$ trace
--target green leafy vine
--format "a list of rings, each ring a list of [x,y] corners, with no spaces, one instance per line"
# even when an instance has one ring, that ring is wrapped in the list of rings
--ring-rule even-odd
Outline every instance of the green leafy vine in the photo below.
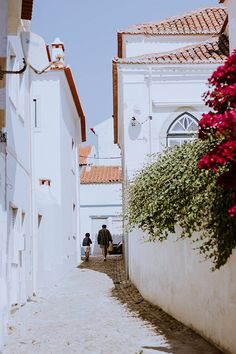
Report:
[[[140,228],[149,235],[149,241],[164,241],[170,234],[175,232],[176,224],[182,228],[180,238],[192,237],[195,231],[199,232],[199,238],[194,240],[201,255],[213,262],[213,270],[218,269],[226,263],[236,245],[236,218],[231,218],[228,213],[232,200],[232,192],[216,185],[216,179],[225,167],[220,168],[217,174],[207,170],[197,168],[197,163],[200,157],[215,146],[215,141],[196,141],[169,149],[160,155],[157,155],[154,163],[147,165],[138,173],[130,184],[128,192],[128,205],[126,213],[126,217],[130,230],[136,227]]]

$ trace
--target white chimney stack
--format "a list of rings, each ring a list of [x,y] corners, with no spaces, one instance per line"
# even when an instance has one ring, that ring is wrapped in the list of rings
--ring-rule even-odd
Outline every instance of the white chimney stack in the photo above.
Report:
[[[59,38],[56,38],[52,44],[51,42],[51,61],[58,61],[57,66],[64,67],[65,65],[64,59],[65,55],[65,51],[64,44]]]

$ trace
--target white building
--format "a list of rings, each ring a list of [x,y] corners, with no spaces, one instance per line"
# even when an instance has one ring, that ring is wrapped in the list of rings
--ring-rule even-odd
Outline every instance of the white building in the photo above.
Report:
[[[118,33],[118,57],[113,62],[114,141],[121,147],[123,171],[123,200],[126,200],[126,188],[135,171],[141,168],[150,158],[150,154],[161,151],[166,147],[192,139],[197,128],[197,122],[206,109],[202,100],[202,95],[207,89],[207,80],[211,73],[228,57],[228,38],[223,34],[226,23],[226,10],[222,8],[208,8],[155,23],[136,25]],[[195,330],[227,352],[236,353],[236,344],[234,332],[236,313],[235,301],[231,299],[235,290],[235,282],[231,282],[235,275],[235,252],[230,260],[222,270],[212,273],[210,263],[200,262],[199,257],[189,241],[172,242],[173,237],[169,240],[162,243],[142,243],[145,236],[141,230],[136,230],[125,236],[126,244],[125,250],[127,270],[130,278],[145,298],[157,305],[179,320]]]
[[[0,206],[0,287],[1,291],[0,300],[0,351],[2,347],[7,320],[11,305],[24,304],[29,296],[33,295],[33,252],[32,213],[31,156],[31,130],[29,93],[30,89],[30,74],[23,61],[23,55],[20,43],[20,33],[27,30],[32,13],[32,1],[1,1],[0,14],[1,18],[0,32],[1,36],[0,45],[1,51],[0,56],[2,70],[15,71],[19,73],[6,74],[1,77],[0,84],[1,91],[0,124]]]
[[[114,243],[119,243],[122,239],[123,234],[122,201],[122,175],[120,149],[113,142],[112,134],[113,126],[113,120],[110,118],[99,123],[90,130],[96,135],[97,141],[97,150],[93,145],[80,146],[80,163],[81,167],[80,178],[80,200],[81,204],[80,208],[81,242],[86,232],[90,232],[93,242],[91,250],[93,254],[101,254],[97,243],[97,234],[102,225],[106,224],[112,235]]]
[[[224,4],[227,10],[228,16],[225,22],[224,27],[224,31],[225,31],[229,38],[230,48],[230,52],[232,52],[236,47],[236,2],[233,0],[219,0],[220,3]]]
[[[93,242],[92,247],[92,254],[101,254],[97,245],[97,235],[103,224],[106,224],[112,235],[114,243],[119,243],[122,239],[122,196],[121,185],[122,173],[121,166],[99,166],[93,165],[91,166],[84,166],[81,171],[80,178],[81,185],[80,188],[80,220],[81,228],[80,232],[82,240],[86,232],[90,233]]]
[[[97,147],[97,155],[96,164],[99,165],[121,165],[121,152],[119,148],[113,141],[112,135],[110,134],[113,130],[113,118],[111,117],[99,123],[92,128],[90,130],[95,134],[97,142],[96,141]]]
[[[114,123],[114,141],[121,147],[125,172],[130,176],[140,167],[150,154],[161,151],[166,147],[192,138],[192,134],[197,130],[197,122],[202,114],[206,109],[202,100],[202,95],[206,88],[207,80],[213,70],[228,56],[228,42],[225,37],[219,35],[226,18],[226,11],[222,8],[210,8],[196,11],[192,13],[162,21],[157,23],[136,25],[118,33],[118,58],[113,61],[113,89]],[[186,17],[190,24],[186,25]]]
[[[33,5],[33,0],[3,0],[0,4],[0,62],[2,70],[7,70],[14,73],[0,74],[0,226],[0,352],[3,345],[8,317],[12,306],[21,306],[42,287],[59,278],[70,268],[76,265],[80,259],[79,229],[79,200],[78,185],[79,181],[78,164],[78,144],[85,139],[85,120],[70,68],[64,66],[62,58],[63,44],[56,42],[48,49],[48,53],[60,58],[57,66],[41,75],[36,75],[23,61],[24,57],[21,40],[21,32],[29,32]],[[47,53],[46,49],[43,45],[44,52]]]
[[[34,222],[37,252],[35,266],[37,287],[42,287],[56,280],[80,261],[79,220],[79,163],[78,159],[80,143],[85,140],[85,119],[71,70],[64,63],[64,44],[57,38],[48,48],[49,57],[50,61],[60,60],[50,71],[40,75],[34,74],[32,78],[31,95],[33,130],[33,159],[34,163],[33,170],[33,187],[35,191],[35,210],[36,214]]]
[[[94,145],[87,145],[81,144],[79,150],[79,162],[80,170],[81,170],[83,166],[89,166],[93,164],[97,159],[97,151]]]

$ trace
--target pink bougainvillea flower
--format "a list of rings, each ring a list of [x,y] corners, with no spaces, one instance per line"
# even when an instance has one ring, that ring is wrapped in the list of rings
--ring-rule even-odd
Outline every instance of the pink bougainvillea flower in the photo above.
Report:
[[[236,166],[234,166],[234,167],[230,169],[222,174],[217,178],[217,185],[224,187],[224,189],[235,189],[236,187]]]
[[[232,217],[236,217],[236,203],[234,204],[233,204],[229,210],[228,211],[228,212],[231,218]]]
[[[203,169],[210,169],[215,173],[219,171],[219,167],[226,166],[227,170],[219,175],[216,180],[216,184],[226,189],[236,190],[236,49],[225,62],[225,63],[217,68],[209,79],[209,85],[211,89],[206,92],[203,97],[206,105],[210,107],[211,111],[202,115],[202,118],[199,123],[199,138],[203,140],[212,139],[212,138],[216,140],[215,147],[207,153],[199,158],[198,164],[198,168]],[[232,206],[228,211],[228,212],[231,217],[236,217],[236,201],[235,199]]]

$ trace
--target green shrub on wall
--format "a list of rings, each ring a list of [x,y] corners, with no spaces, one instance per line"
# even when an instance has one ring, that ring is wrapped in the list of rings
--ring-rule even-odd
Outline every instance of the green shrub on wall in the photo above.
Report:
[[[177,146],[170,150],[166,150],[163,154],[156,156],[157,160],[153,164],[145,166],[141,172],[139,172],[130,185],[128,193],[128,206],[126,214],[127,221],[130,228],[138,227],[149,234],[149,241],[164,241],[170,234],[175,232],[175,226],[180,225],[182,232],[180,238],[192,237],[193,231],[199,231],[200,236],[198,240],[194,240],[196,246],[202,255],[207,259],[211,259],[213,263],[213,269],[217,269],[226,263],[236,245],[236,218],[231,218],[227,212],[232,202],[232,192],[216,185],[217,174],[209,170],[205,170],[197,168],[197,164],[199,157],[205,154],[210,149],[215,146],[215,142],[195,140],[194,142],[180,146]],[[218,170],[218,174],[222,173],[224,167]]]

